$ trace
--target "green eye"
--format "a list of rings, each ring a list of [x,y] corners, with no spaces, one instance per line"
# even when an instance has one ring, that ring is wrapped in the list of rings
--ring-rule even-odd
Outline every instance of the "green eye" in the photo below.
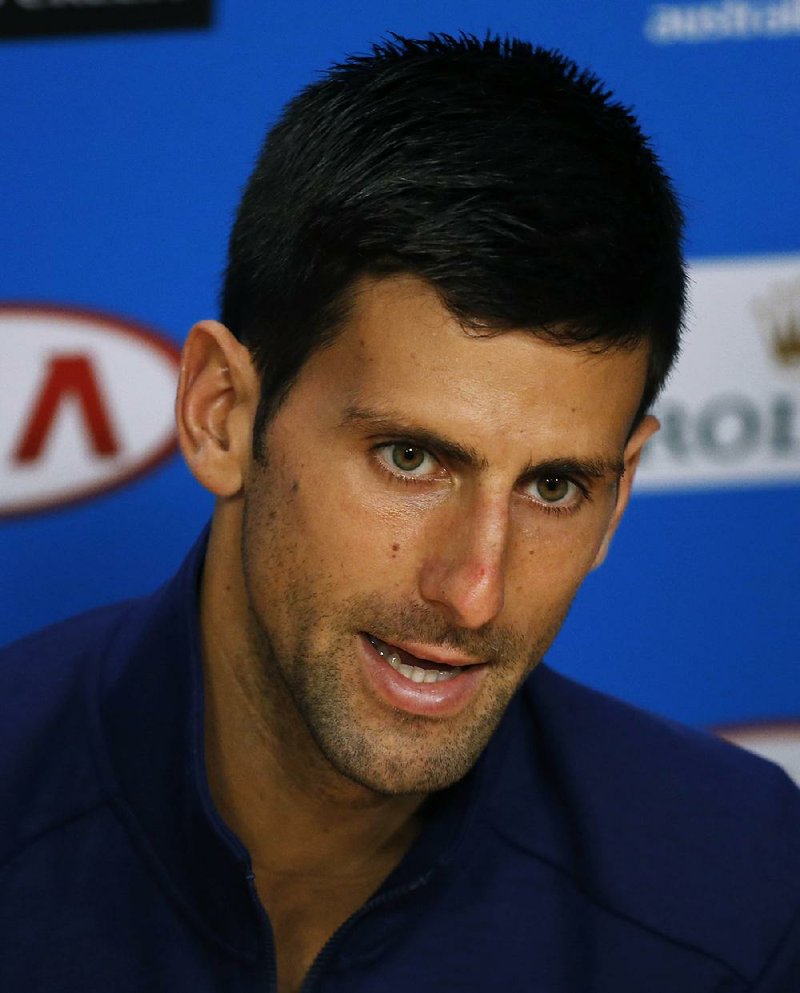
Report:
[[[399,469],[404,472],[409,472],[418,469],[424,462],[426,455],[425,450],[414,446],[397,444],[392,446],[391,451],[391,455],[392,463]]]
[[[574,488],[574,484],[569,480],[561,477],[553,476],[551,477],[542,477],[534,481],[535,495],[539,497],[543,502],[552,504],[563,502],[572,492]]]
[[[443,477],[444,473],[442,467],[435,456],[426,448],[409,441],[399,441],[386,443],[377,447],[376,452],[378,459],[393,476],[399,479],[410,482],[429,482]]]

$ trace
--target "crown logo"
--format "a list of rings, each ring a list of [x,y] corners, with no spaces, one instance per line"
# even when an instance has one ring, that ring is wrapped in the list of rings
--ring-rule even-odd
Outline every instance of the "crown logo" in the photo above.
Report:
[[[781,364],[790,365],[800,364],[800,318],[794,317],[787,322],[784,328],[776,328],[773,333],[773,348],[776,357]]]
[[[753,300],[752,311],[766,336],[773,357],[780,365],[788,367],[800,366],[800,276],[790,280],[773,283],[765,294]]]

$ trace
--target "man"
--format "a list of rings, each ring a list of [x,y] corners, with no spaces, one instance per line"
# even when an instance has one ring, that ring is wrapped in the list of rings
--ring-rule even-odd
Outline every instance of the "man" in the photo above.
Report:
[[[153,596],[76,619],[17,645],[4,658],[3,758],[10,784],[4,817],[0,986],[8,991],[541,991],[545,993],[789,993],[800,989],[800,801],[779,770],[702,735],[656,720],[571,683],[539,664],[586,573],[601,563],[628,500],[638,458],[658,424],[648,411],[677,352],[684,293],[680,213],[669,183],[632,116],[566,58],[521,43],[437,37],[396,41],[335,68],[291,103],[270,136],[247,189],[232,236],[221,320],[195,326],[185,346],[177,405],[180,444],[193,474],[217,497],[213,522],[175,579]]]

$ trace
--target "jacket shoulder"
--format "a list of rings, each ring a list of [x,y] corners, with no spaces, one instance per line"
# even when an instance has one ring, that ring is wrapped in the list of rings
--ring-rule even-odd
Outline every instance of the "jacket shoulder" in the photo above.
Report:
[[[127,614],[131,603],[121,603],[86,613],[48,627],[0,649],[0,776],[3,816],[0,820],[0,863],[12,855],[14,851],[50,829],[101,802],[101,797],[93,751],[93,714],[98,665],[109,650],[122,618]]]
[[[655,716],[579,684],[542,665],[526,685],[521,727],[527,743],[517,750],[516,771],[527,779],[525,794],[551,810],[549,829],[540,825],[527,831],[529,850],[555,861],[599,904],[674,941],[693,946],[725,962],[742,976],[756,977],[800,912],[800,792],[779,767],[710,735]],[[523,821],[534,825],[538,813],[530,807]]]

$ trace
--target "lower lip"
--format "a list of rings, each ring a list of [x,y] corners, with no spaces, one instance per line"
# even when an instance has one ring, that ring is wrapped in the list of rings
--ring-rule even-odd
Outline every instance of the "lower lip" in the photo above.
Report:
[[[399,673],[380,655],[366,635],[359,634],[361,648],[360,659],[362,671],[368,683],[383,700],[394,708],[413,714],[432,717],[450,717],[461,711],[475,696],[482,681],[486,668],[485,664],[472,665],[462,670],[452,679],[435,683],[415,683]]]

